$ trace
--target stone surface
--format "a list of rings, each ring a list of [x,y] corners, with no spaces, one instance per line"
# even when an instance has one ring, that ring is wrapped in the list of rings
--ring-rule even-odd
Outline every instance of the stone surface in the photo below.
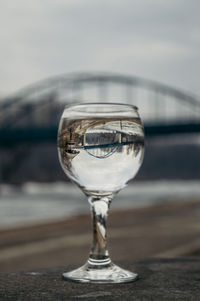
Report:
[[[60,268],[37,270],[4,274],[0,274],[0,300],[5,301],[57,301],[80,300],[136,300],[140,301],[151,300],[168,301],[173,300],[183,300],[187,301],[200,300],[200,258],[188,258],[164,259],[151,259],[142,261],[128,262],[118,262],[119,265],[138,273],[140,277],[138,281],[132,283],[120,284],[79,284],[62,280],[61,277],[62,272],[70,270],[76,266],[67,266],[64,268]]]

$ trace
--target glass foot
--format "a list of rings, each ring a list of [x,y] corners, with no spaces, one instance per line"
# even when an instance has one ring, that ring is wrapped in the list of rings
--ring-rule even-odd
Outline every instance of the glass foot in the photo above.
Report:
[[[74,270],[70,272],[64,273],[62,276],[64,280],[69,280],[77,282],[88,283],[120,283],[136,281],[138,278],[138,274],[133,273],[127,270],[121,268],[111,262],[107,264],[103,262],[98,261],[98,264],[91,264],[91,260],[89,260],[86,264],[77,269]]]

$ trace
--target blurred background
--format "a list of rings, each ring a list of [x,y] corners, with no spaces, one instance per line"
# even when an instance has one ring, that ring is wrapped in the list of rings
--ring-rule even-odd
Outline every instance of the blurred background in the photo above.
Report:
[[[90,232],[89,208],[86,198],[79,189],[68,181],[58,162],[56,137],[59,119],[66,104],[80,102],[121,102],[137,105],[144,124],[146,148],[144,162],[136,177],[113,201],[109,225],[112,255],[117,260],[143,258],[149,256],[174,256],[199,255],[200,245],[199,237],[200,193],[200,87],[199,83],[200,71],[200,22],[198,14],[200,7],[198,1],[175,0],[125,1],[80,0],[36,1],[32,3],[22,0],[12,3],[8,1],[0,0],[0,35],[1,39],[0,74],[0,249],[0,263],[1,271],[12,271],[22,269],[45,267],[80,262],[86,258],[91,240]],[[127,217],[121,220],[119,216]]]

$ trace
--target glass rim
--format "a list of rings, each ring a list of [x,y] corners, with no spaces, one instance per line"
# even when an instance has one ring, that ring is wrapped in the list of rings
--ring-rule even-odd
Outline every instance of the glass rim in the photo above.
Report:
[[[135,110],[136,111],[138,111],[139,110],[137,106],[131,104],[123,103],[107,102],[84,102],[86,103],[80,102],[82,103],[74,103],[74,104],[72,103],[65,105],[64,109],[77,106],[94,105],[98,106],[103,105],[109,105],[113,106],[112,105],[120,107],[120,106],[122,107],[124,106],[129,107]]]

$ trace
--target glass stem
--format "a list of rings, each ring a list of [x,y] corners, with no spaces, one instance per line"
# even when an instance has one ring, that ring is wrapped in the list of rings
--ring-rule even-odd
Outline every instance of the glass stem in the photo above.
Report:
[[[107,248],[107,241],[106,222],[110,205],[111,201],[112,200],[108,197],[89,197],[88,201],[89,201],[91,207],[91,211],[93,224],[93,241],[92,245],[88,262],[90,265],[109,264],[110,262],[109,254]]]

